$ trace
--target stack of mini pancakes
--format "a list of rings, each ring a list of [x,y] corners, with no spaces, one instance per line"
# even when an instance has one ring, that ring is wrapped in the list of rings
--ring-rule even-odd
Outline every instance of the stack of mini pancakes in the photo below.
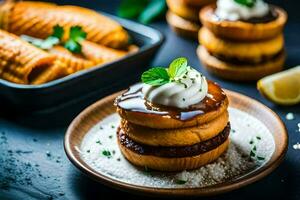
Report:
[[[198,32],[200,28],[199,12],[202,7],[211,3],[215,2],[215,0],[166,0],[167,4],[169,8],[169,10],[167,13],[166,18],[168,23],[177,34],[182,36],[194,39],[197,39]]]
[[[118,143],[122,153],[129,161],[135,165],[161,171],[178,171],[198,168],[217,159],[228,148],[230,128],[228,113],[228,101],[227,97],[221,88],[215,83],[208,81],[208,96],[198,103],[187,109],[179,109],[154,105],[145,101],[142,96],[141,91],[141,83],[132,87],[126,92],[116,98],[115,104],[118,112],[121,117],[121,122],[117,132]]]
[[[285,60],[284,45],[283,28],[287,20],[287,15],[285,11],[280,8],[271,5],[272,18],[271,20],[266,17],[254,22],[244,21],[229,21],[219,19],[214,12],[215,12],[216,5],[209,5],[202,9],[200,13],[200,18],[203,26],[199,32],[199,41],[201,45],[198,47],[197,52],[199,58],[208,71],[216,75],[226,79],[242,81],[250,81],[257,80],[268,75],[282,70]],[[268,19],[267,23],[262,21]]]

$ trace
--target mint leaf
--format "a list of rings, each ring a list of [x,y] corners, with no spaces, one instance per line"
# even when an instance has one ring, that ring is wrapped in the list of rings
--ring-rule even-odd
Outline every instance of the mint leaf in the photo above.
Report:
[[[187,59],[183,57],[179,58],[178,58],[174,60],[173,60],[169,67],[168,72],[169,76],[173,79],[176,77],[180,77],[181,76],[185,73],[186,73],[187,69]]]
[[[158,86],[163,85],[169,82],[170,80],[170,78],[166,69],[162,67],[154,67],[156,68],[152,68],[147,71],[143,73],[141,78],[142,82],[153,86]]]
[[[147,5],[149,1],[147,0],[123,0],[120,5],[117,11],[117,15],[121,17],[127,18],[131,18],[130,19],[138,17],[143,10],[144,10]]]
[[[235,2],[241,5],[251,8],[255,5],[256,1],[257,0],[234,0]]]
[[[54,37],[59,39],[60,41],[62,39],[64,32],[64,30],[62,26],[56,25],[53,27],[53,32],[51,36],[49,37]]]
[[[147,24],[149,23],[156,18],[163,15],[165,12],[167,8],[165,0],[151,0],[149,4],[146,7],[141,13],[139,17],[138,16],[138,21],[142,23]]]

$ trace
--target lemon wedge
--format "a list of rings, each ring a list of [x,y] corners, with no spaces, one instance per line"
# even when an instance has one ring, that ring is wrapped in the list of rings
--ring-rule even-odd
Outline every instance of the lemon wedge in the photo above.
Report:
[[[268,99],[277,104],[284,105],[293,105],[299,103],[300,103],[300,66],[298,66],[285,71],[284,71],[268,76],[265,77],[261,79],[257,82],[257,87],[260,92],[264,96]]]

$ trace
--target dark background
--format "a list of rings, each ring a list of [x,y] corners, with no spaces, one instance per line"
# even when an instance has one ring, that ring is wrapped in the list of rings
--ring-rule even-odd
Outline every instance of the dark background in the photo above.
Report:
[[[69,123],[81,110],[101,97],[101,92],[98,98],[92,98],[82,102],[63,107],[55,111],[47,111],[31,113],[4,113],[0,110],[0,199],[90,199],[113,198],[119,196],[140,199],[140,197],[111,189],[91,180],[85,176],[71,164],[65,155],[63,148],[63,137]],[[184,56],[188,58],[191,65],[203,72],[208,78],[217,81],[224,87],[247,95],[265,104],[278,113],[285,123],[289,133],[289,149],[285,160],[273,173],[257,183],[229,193],[211,198],[212,199],[294,199],[300,199],[300,186],[298,182],[300,178],[300,150],[293,150],[292,145],[300,141],[300,134],[296,124],[300,122],[300,106],[284,107],[276,106],[261,97],[255,87],[255,83],[237,83],[221,80],[206,73],[200,65],[195,53],[197,43],[192,41],[180,38],[170,31],[164,20],[150,24],[165,34],[166,40],[152,65],[166,65],[173,59],[179,56]],[[285,30],[286,44],[288,55],[286,66],[288,67],[300,64],[300,2],[295,0],[279,0],[275,1],[267,1],[281,6],[289,12],[289,21]],[[60,1],[56,3],[67,4],[75,4],[107,12],[114,13],[119,1],[113,0],[95,0],[91,1],[67,0]],[[286,120],[285,115],[289,112],[294,112],[296,119],[291,121]]]

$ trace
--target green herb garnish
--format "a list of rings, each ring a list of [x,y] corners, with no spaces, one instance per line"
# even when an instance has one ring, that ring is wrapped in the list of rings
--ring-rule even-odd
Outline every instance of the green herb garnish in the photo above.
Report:
[[[100,145],[102,144],[100,140],[97,140],[96,143]]]
[[[107,158],[111,158],[112,156],[111,152],[108,150],[103,150],[102,153],[102,155],[106,156]]]
[[[257,159],[261,161],[261,160],[265,160],[265,158],[263,157],[257,156]]]
[[[241,5],[251,8],[256,4],[256,0],[234,0],[235,2]]]
[[[177,184],[182,185],[186,183],[188,181],[184,180],[177,179],[175,182]]]
[[[53,27],[53,32],[48,38],[44,39],[45,40],[32,37],[26,35],[22,35],[21,38],[37,47],[42,49],[47,50],[51,49],[54,45],[57,45],[62,43],[62,38],[65,32],[62,26],[57,25]],[[66,49],[73,53],[81,53],[82,45],[81,47],[81,42],[86,38],[87,34],[87,33],[82,30],[82,27],[78,26],[72,26],[70,29],[69,33],[69,37],[67,41],[63,44]]]
[[[160,17],[163,16],[167,9],[166,3],[165,0],[122,0],[120,6],[117,11],[118,16],[126,18],[135,19],[142,23],[147,24]]]
[[[50,49],[55,45],[59,44],[62,37],[64,33],[63,27],[57,25],[53,27],[53,33],[47,38],[45,40],[32,37],[26,35],[22,35],[21,38],[26,41],[30,43],[39,48],[46,50]]]
[[[87,34],[87,33],[82,30],[82,27],[78,26],[72,26],[70,29],[69,38],[66,42],[64,46],[65,48],[74,53],[81,53],[82,45],[81,47],[81,42],[86,38]]]
[[[255,157],[256,156],[255,152],[251,150],[250,153],[250,157]]]
[[[172,61],[168,68],[158,67],[152,68],[147,71],[143,73],[141,78],[142,82],[153,86],[160,86],[170,82],[177,82],[181,83],[181,81],[180,77],[184,75],[187,71],[187,59],[182,57],[176,59]]]

